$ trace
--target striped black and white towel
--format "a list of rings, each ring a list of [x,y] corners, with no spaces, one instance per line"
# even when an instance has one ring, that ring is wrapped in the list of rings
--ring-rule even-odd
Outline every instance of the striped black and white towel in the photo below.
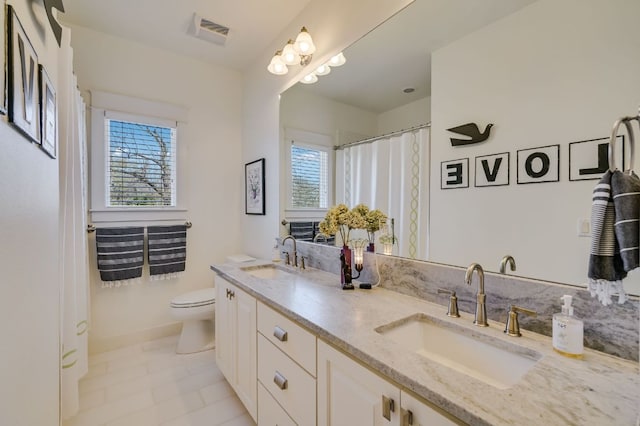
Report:
[[[148,257],[151,279],[163,279],[175,277],[177,273],[185,270],[186,256],[186,239],[187,229],[186,225],[176,225],[172,226],[151,226],[147,227],[148,241]]]
[[[592,236],[588,275],[588,285],[592,296],[597,296],[600,302],[607,305],[612,303],[611,296],[617,294],[619,303],[625,303],[626,297],[622,283],[628,272],[638,267],[638,251],[640,204],[640,182],[635,174],[626,174],[617,170],[613,172],[607,171],[598,183],[593,193],[592,213],[591,217],[592,227]]]
[[[104,287],[118,286],[127,283],[131,280],[141,277],[144,260],[144,227],[121,227],[119,228],[100,228],[96,229],[97,264],[101,279]]]

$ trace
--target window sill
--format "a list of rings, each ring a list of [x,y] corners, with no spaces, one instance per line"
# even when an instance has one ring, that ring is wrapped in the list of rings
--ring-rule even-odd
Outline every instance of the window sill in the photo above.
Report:
[[[119,208],[97,209],[90,209],[90,219],[92,223],[134,222],[172,221],[183,221],[187,220],[186,215],[187,209],[174,207],[166,208]]]

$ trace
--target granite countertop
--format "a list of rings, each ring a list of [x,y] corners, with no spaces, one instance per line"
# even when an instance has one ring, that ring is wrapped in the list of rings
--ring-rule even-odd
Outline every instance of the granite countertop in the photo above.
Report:
[[[638,363],[586,349],[582,360],[564,357],[552,350],[551,338],[523,330],[520,338],[507,337],[503,332],[504,325],[490,320],[487,328],[473,326],[473,314],[462,312],[460,318],[446,317],[446,307],[381,288],[366,290],[343,291],[339,284],[339,276],[315,269],[301,271],[289,269],[291,273],[269,279],[257,278],[249,273],[249,268],[259,268],[271,262],[254,261],[242,263],[213,265],[211,269],[266,304],[305,327],[320,338],[354,357],[405,389],[409,390],[467,423],[477,425],[537,424],[552,425],[635,425],[638,420],[640,403],[640,380]],[[477,336],[508,346],[515,345],[524,351],[540,353],[541,358],[516,384],[506,389],[501,389],[407,350],[374,329],[415,314],[425,314],[445,324],[454,324]]]

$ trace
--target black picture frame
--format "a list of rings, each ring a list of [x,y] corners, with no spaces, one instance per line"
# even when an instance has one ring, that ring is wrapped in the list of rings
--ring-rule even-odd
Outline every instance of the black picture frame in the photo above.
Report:
[[[479,156],[475,157],[475,171],[474,186],[480,188],[502,186],[509,186],[510,182],[510,152],[503,152],[494,154]],[[497,174],[492,182],[486,178],[486,172],[483,165],[483,161],[487,161],[491,159],[500,159],[499,170],[495,170],[496,164],[494,161],[493,168],[494,166],[493,172]],[[506,174],[500,172],[506,170]],[[481,173],[485,173],[484,179]]]
[[[57,116],[57,107],[56,90],[52,83],[44,66],[39,65],[40,87],[39,102],[40,106],[41,126],[41,148],[54,160],[57,156],[58,139]]]
[[[569,181],[594,180],[599,180],[609,167],[608,156],[608,148],[610,141],[609,137],[578,141],[569,143]],[[615,154],[615,162],[619,165],[623,164],[626,157],[625,148],[625,135],[617,135],[616,140],[619,144]],[[602,165],[603,160],[607,160]]]
[[[263,158],[245,164],[245,214],[252,215],[265,215],[265,205],[266,201],[265,194],[265,159]]]
[[[516,180],[518,185],[558,182],[560,181],[560,144],[555,144],[538,147],[524,149],[516,151],[517,175]],[[539,159],[540,170],[532,170],[533,159]]]
[[[469,157],[454,160],[442,161],[440,166],[441,170],[441,184],[440,189],[443,190],[456,189],[469,188]],[[459,182],[451,181],[447,179],[452,177],[452,172],[455,178],[460,178]],[[449,169],[450,166],[456,166],[460,164],[460,168]]]
[[[8,31],[7,30],[7,8],[5,0],[0,0],[0,23],[1,27],[0,34],[0,108],[0,115],[7,115],[7,66],[6,68],[7,60],[7,47],[6,39]]]
[[[31,141],[41,144],[39,108],[39,92],[38,57],[14,9],[9,6],[8,11],[8,101],[8,117],[10,122]]]

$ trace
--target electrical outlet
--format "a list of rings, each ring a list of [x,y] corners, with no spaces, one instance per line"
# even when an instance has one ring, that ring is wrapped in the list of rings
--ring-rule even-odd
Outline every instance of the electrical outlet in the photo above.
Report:
[[[591,235],[591,228],[590,219],[583,218],[579,218],[577,224],[577,233],[578,237],[590,237]]]

